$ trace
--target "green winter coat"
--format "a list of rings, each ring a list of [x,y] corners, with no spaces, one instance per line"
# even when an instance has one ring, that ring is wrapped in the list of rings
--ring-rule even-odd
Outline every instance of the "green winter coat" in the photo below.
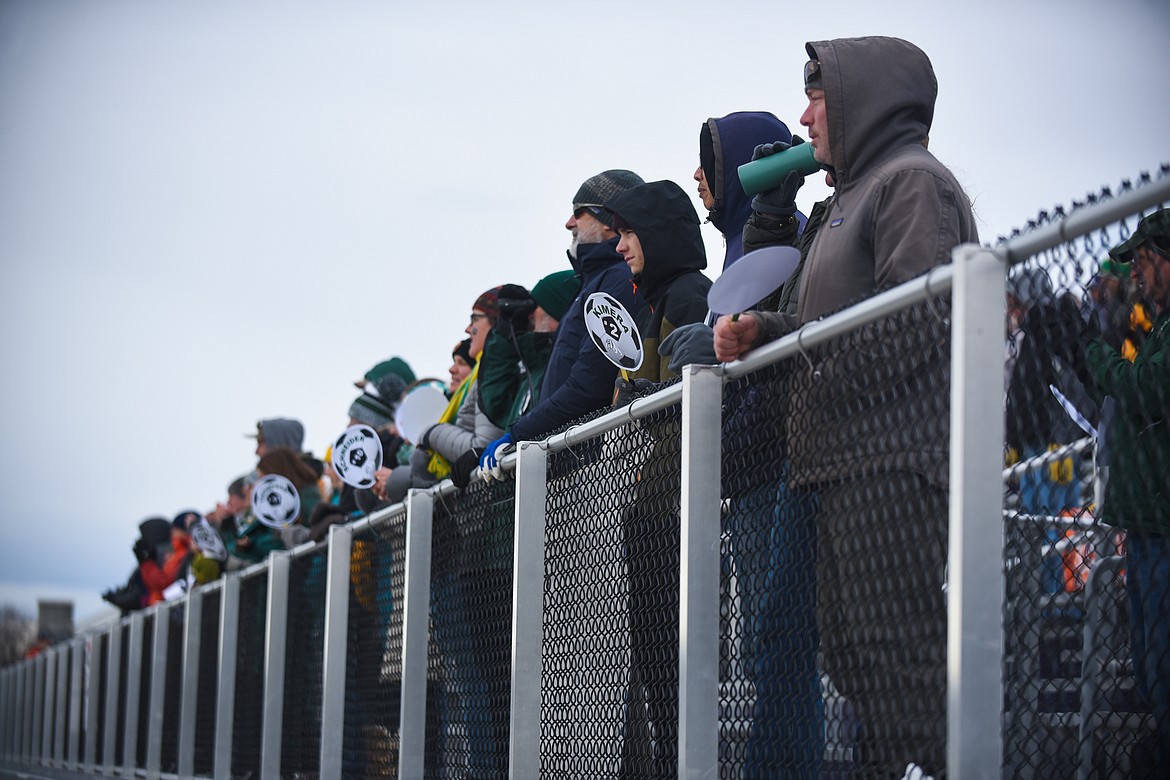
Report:
[[[527,410],[535,406],[540,398],[540,390],[556,333],[527,332],[516,335],[514,340],[494,330],[488,335],[480,361],[478,384],[478,400],[480,408],[494,425],[506,429]]]
[[[1095,340],[1086,347],[1086,363],[1093,379],[1100,391],[1116,399],[1116,412],[1112,429],[1111,466],[1101,518],[1111,525],[1138,531],[1162,534],[1170,533],[1170,385],[1170,309],[1161,313],[1133,362],[1128,361],[1116,350],[1101,340]]]

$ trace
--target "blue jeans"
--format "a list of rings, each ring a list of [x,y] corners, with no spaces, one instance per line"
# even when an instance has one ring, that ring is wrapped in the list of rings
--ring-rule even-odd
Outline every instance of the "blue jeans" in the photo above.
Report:
[[[742,627],[741,646],[746,670],[755,687],[756,695],[745,758],[744,776],[748,778],[817,778],[824,748],[823,702],[816,662],[818,639],[815,608],[817,499],[814,493],[788,487],[788,460],[781,463],[779,479],[750,490],[736,498],[726,519],[737,576]]]
[[[1130,616],[1131,648],[1135,677],[1140,691],[1150,706],[1155,720],[1157,742],[1156,767],[1170,772],[1170,536],[1128,531],[1126,541],[1127,565],[1127,587]]]

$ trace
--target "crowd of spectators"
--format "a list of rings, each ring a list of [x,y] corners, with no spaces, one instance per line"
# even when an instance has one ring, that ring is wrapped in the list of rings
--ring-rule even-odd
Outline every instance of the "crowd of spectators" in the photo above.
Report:
[[[424,384],[400,356],[376,364],[356,383],[361,391],[349,409],[350,424],[369,426],[380,440],[384,460],[367,489],[344,483],[333,466],[330,449],[319,460],[304,449],[303,428],[295,419],[264,419],[257,424],[256,469],[235,479],[214,509],[143,521],[133,549],[139,563],[126,586],[105,596],[124,610],[142,608],[286,548],[324,539],[330,525],[366,515],[446,478],[465,488],[477,473],[498,475],[499,459],[517,441],[536,440],[585,415],[625,402],[672,379],[688,364],[733,360],[808,323],[949,261],[954,246],[979,241],[969,201],[953,174],[926,149],[937,88],[929,59],[912,44],[889,37],[810,42],[804,78],[809,107],[800,118],[834,195],[803,216],[794,201],[804,176],[794,171],[754,198],[744,195],[736,168],[804,143],[771,113],[741,112],[705,121],[700,128],[695,179],[706,216],[726,240],[725,271],[748,251],[772,245],[795,246],[801,254],[797,271],[779,290],[760,290],[760,305],[744,313],[709,312],[700,219],[684,190],[674,181],[647,182],[629,169],[613,168],[587,178],[571,198],[569,264],[526,287],[512,282],[492,287],[472,301],[464,339],[454,343],[442,414],[411,442],[394,424],[398,404]],[[927,382],[940,397],[949,387],[945,332],[925,325],[915,335],[914,360],[888,370],[889,391],[876,400],[850,388],[848,377],[823,376],[815,389],[795,375],[786,391],[795,399],[832,390],[836,401],[790,418],[780,481],[765,487],[789,536],[784,559],[796,576],[784,601],[748,591],[743,598],[755,645],[776,644],[798,625],[810,641],[790,646],[789,671],[758,663],[754,675],[792,679],[775,687],[775,702],[757,680],[761,712],[788,705],[814,723],[818,710],[817,661],[860,714],[859,752],[868,770],[898,776],[912,755],[918,776],[945,772],[946,695],[947,425],[916,425],[917,399],[906,389]],[[1093,420],[1101,421],[1110,395],[1121,404],[1110,426],[1120,440],[1143,435],[1146,407],[1134,413],[1132,367],[1148,366],[1141,353],[1165,335],[1166,301],[1155,296],[1153,311],[1117,308],[1125,275],[1118,258],[1092,288],[1092,309],[1054,298],[1044,277],[1020,274],[1010,289],[1008,354],[1008,408],[1046,409],[1045,416],[1017,414],[1008,430],[1009,445],[1025,459],[1076,436],[1046,386],[1078,384]],[[626,725],[658,736],[623,751],[623,763],[650,776],[669,776],[676,766],[678,636],[634,632],[631,641],[631,692],[646,723]],[[622,520],[631,592],[668,569],[679,540],[677,511],[632,511]],[[596,293],[624,306],[637,324],[647,356],[639,369],[627,375],[605,356],[590,335],[582,305]],[[301,504],[294,520],[280,528],[261,522],[250,502],[253,484],[275,474],[293,484]],[[1053,324],[1091,319],[1107,337],[1087,353],[1044,364],[1032,353],[1052,354]],[[816,775],[823,735],[767,727],[762,717],[753,738],[761,745],[783,744],[810,777]],[[1025,478],[1020,498],[1030,512],[1053,511],[1074,501],[1056,472],[1039,471]],[[1110,504],[1151,518],[1137,526],[1152,537],[1145,570],[1162,560],[1167,506],[1126,503],[1115,481]],[[768,569],[780,565],[777,553],[736,532],[741,507],[732,504],[728,521],[736,567]],[[860,435],[868,417],[900,421],[899,435],[885,440]],[[886,540],[884,556],[860,555],[848,545],[877,535]],[[217,533],[223,549],[204,549],[191,529],[206,521]],[[859,594],[851,583],[881,579],[885,591]],[[1165,290],[1165,280],[1140,277],[1146,295]],[[881,677],[899,681],[901,696],[873,687]],[[1127,447],[1122,454],[1128,474],[1144,468]],[[629,540],[647,532],[663,544],[639,548]],[[668,477],[640,477],[644,493]],[[839,408],[870,409],[845,420]],[[898,630],[897,642],[882,633],[881,626]],[[1125,250],[1141,262],[1145,247]],[[641,623],[631,599],[631,625]]]

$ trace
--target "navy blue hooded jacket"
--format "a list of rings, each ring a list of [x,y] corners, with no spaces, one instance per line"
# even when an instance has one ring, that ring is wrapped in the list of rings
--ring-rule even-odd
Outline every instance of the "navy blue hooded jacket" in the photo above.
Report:
[[[790,144],[792,136],[786,125],[769,112],[735,112],[724,117],[708,119],[700,131],[700,162],[710,190],[715,197],[715,204],[707,219],[725,236],[726,248],[723,271],[743,255],[742,230],[752,212],[750,196],[746,195],[739,178],[738,167],[750,161],[756,145],[779,141]]]
[[[615,250],[617,237],[603,243],[578,245],[576,258],[568,256],[582,283],[581,290],[560,322],[543,381],[540,400],[536,407],[516,420],[509,429],[514,441],[537,440],[575,419],[595,411],[611,403],[618,370],[593,343],[584,320],[583,304],[592,293],[605,292],[620,302],[637,322],[646,311],[646,303],[635,296],[630,271],[623,258]]]

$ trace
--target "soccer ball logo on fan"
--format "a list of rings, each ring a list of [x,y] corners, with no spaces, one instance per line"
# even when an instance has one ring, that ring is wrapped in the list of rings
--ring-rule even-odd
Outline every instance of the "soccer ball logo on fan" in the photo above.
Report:
[[[280,475],[270,474],[257,481],[253,488],[252,497],[252,509],[258,520],[265,525],[278,529],[291,525],[297,518],[300,512],[300,501],[298,492],[288,479]]]
[[[375,473],[382,467],[383,455],[381,442],[374,430],[367,425],[355,425],[348,428],[338,437],[333,446],[331,462],[343,482],[356,488],[363,489],[371,488],[375,483]]]
[[[584,305],[584,316],[587,328],[595,345],[608,359],[620,368],[627,371],[633,371],[639,369],[643,359],[642,340],[632,317],[620,302],[602,291],[589,296]]]

